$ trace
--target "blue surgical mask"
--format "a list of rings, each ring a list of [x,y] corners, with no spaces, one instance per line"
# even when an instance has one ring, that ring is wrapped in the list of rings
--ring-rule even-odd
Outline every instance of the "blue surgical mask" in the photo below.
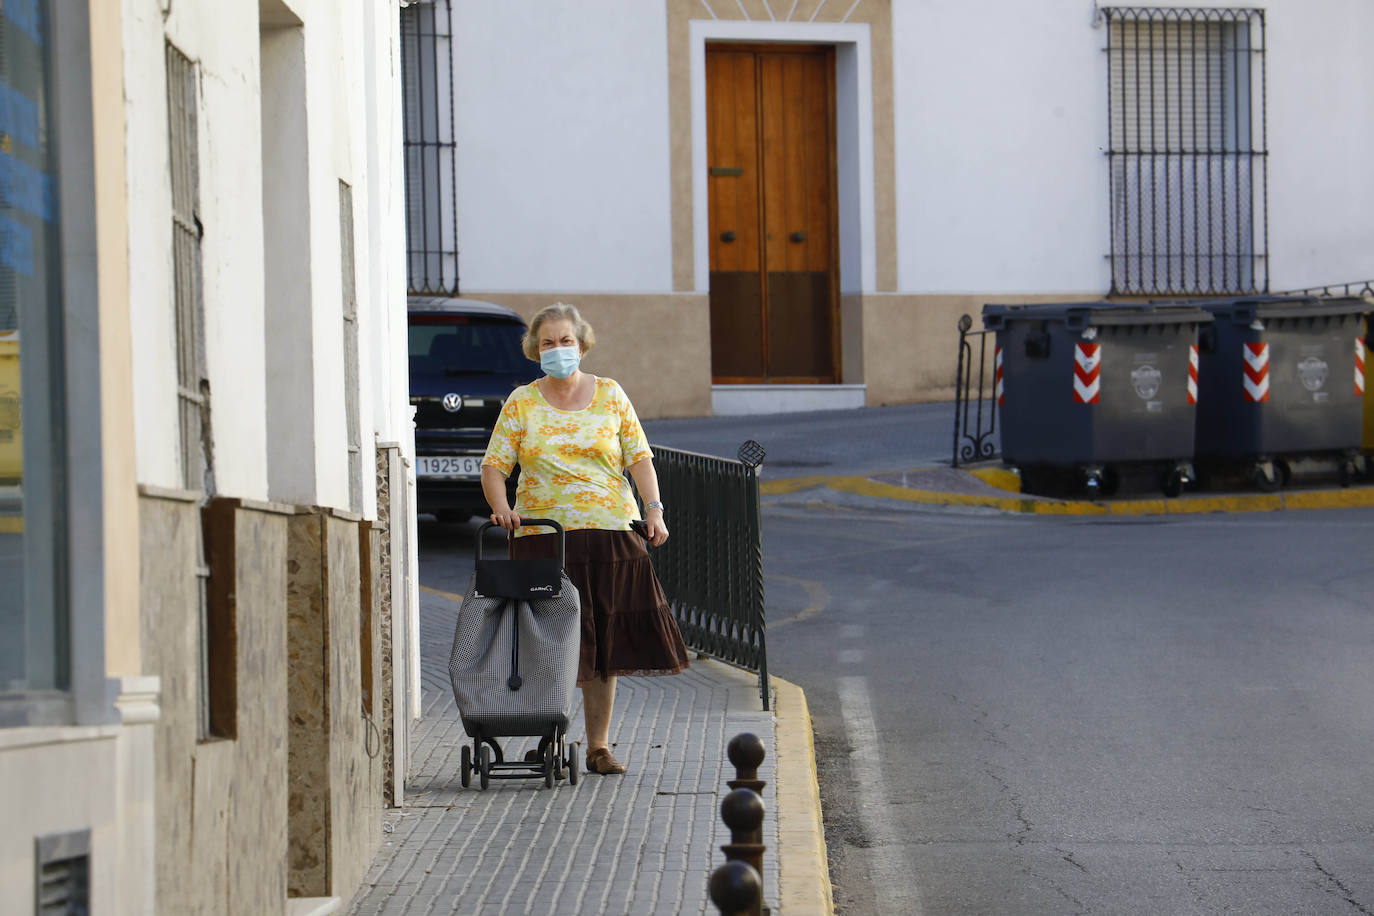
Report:
[[[540,353],[541,368],[551,377],[562,379],[571,376],[579,367],[581,355],[577,346],[553,347]]]

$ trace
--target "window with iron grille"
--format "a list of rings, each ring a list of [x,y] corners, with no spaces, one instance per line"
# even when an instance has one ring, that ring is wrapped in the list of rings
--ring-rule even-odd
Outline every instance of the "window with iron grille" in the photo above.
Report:
[[[1232,294],[1262,292],[1268,289],[1267,234],[1267,154],[1265,138],[1265,23],[1262,9],[1106,8],[1110,146],[1111,286],[1112,294]]]
[[[349,510],[356,513],[362,512],[362,474],[358,323],[356,292],[355,249],[352,190],[349,183],[339,180],[339,191],[342,285],[342,305],[344,352],[344,405],[346,420],[349,478]]]
[[[201,252],[201,223],[198,214],[197,81],[195,64],[169,42],[166,46],[166,66],[172,201],[173,275],[179,437],[183,487],[200,492],[202,506],[215,495],[210,426],[210,391],[205,355]],[[209,570],[203,527],[196,525],[197,546],[198,720],[199,737],[208,738],[219,734],[212,716],[211,699],[225,656],[221,646],[214,644],[209,618]]]
[[[456,295],[458,291],[458,260],[456,203],[456,148],[453,111],[453,45],[451,0],[412,0],[401,9],[402,84],[403,88],[408,287],[412,294]]]

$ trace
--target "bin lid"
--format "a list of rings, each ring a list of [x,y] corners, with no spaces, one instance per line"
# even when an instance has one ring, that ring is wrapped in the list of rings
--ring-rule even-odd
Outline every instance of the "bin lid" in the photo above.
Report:
[[[1256,295],[1200,300],[1175,300],[1175,304],[1187,304],[1206,310],[1219,320],[1228,319],[1240,325],[1248,325],[1258,319],[1269,319],[1343,316],[1374,311],[1374,304],[1358,297],[1340,297],[1322,298],[1310,296],[1280,296]]]
[[[1178,324],[1203,324],[1213,321],[1212,315],[1193,303],[1177,302],[1139,302],[1120,303],[1086,302],[1009,305],[985,304],[982,313],[985,329],[999,330],[1016,321],[1062,321],[1068,330],[1079,331],[1091,326],[1128,326]]]

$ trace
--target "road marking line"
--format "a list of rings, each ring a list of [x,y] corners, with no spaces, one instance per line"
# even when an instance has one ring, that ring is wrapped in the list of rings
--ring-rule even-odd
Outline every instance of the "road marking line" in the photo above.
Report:
[[[808,606],[793,617],[768,621],[768,628],[773,629],[812,618],[826,610],[829,600],[829,594],[824,585],[816,581],[776,574],[770,574],[768,578],[799,584],[807,593]]]
[[[838,659],[841,664],[861,664],[864,659],[864,652],[860,649],[843,649],[839,651]]]
[[[419,585],[419,590],[423,592],[445,598],[449,600],[461,603],[465,599],[463,595],[437,589],[423,585]]]
[[[859,639],[863,637],[865,629],[864,625],[860,624],[846,624],[841,627],[840,634],[843,639]]]
[[[896,830],[892,823],[887,790],[882,774],[879,740],[866,677],[847,676],[836,678],[841,710],[850,746],[850,764],[861,798],[860,815],[870,836],[870,845],[867,856],[880,914],[921,914],[919,890],[907,877],[897,882],[896,877],[910,875],[910,869],[904,858]],[[910,896],[899,900],[893,893],[899,887]]]

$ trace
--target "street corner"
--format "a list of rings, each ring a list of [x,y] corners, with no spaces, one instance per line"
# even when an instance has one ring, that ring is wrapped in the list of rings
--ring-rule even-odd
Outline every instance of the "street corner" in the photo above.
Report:
[[[774,700],[778,819],[779,901],[782,913],[829,914],[834,912],[833,893],[830,879],[815,756],[813,725],[804,691],[792,682],[771,676]]]

